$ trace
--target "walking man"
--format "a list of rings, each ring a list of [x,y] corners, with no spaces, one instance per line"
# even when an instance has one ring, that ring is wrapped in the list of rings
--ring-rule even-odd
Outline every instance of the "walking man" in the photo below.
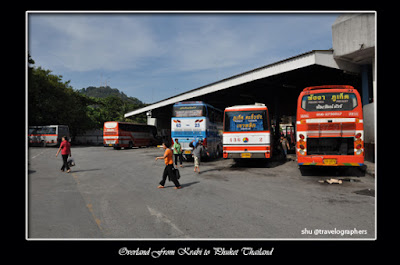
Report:
[[[280,138],[280,143],[282,147],[283,153],[283,157],[285,160],[287,156],[287,152],[289,148],[290,150],[289,144],[287,140],[284,136],[283,133]]]
[[[195,146],[193,150],[194,164],[194,172],[198,172],[199,175],[200,173],[200,169],[199,167],[200,165],[201,154],[204,149],[209,157],[209,153],[208,153],[206,148],[205,148],[200,140],[199,140]]]
[[[175,188],[173,189],[180,189],[182,188],[173,171],[173,164],[172,153],[171,149],[168,148],[169,144],[168,143],[164,141],[162,144],[163,148],[165,151],[164,156],[158,157],[155,158],[156,162],[159,159],[164,159],[165,165],[166,165],[163,174],[162,179],[159,184],[158,188],[164,188],[167,176],[169,176],[169,179],[175,184]]]
[[[175,142],[173,146],[173,152],[175,160],[175,166],[177,169],[177,161],[179,157],[180,167],[184,167],[182,165],[182,150],[181,145],[178,141],[178,139],[175,139]]]

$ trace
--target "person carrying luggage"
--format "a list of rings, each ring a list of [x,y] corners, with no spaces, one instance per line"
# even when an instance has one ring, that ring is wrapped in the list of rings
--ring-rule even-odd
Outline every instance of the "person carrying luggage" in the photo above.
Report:
[[[172,150],[168,148],[169,144],[165,140],[162,144],[162,146],[165,151],[164,155],[159,157],[155,157],[156,162],[159,159],[164,159],[165,165],[166,165],[164,169],[162,179],[159,184],[158,188],[164,188],[167,176],[169,176],[169,178],[175,185],[174,189],[180,189],[182,188],[173,171],[173,167]]]

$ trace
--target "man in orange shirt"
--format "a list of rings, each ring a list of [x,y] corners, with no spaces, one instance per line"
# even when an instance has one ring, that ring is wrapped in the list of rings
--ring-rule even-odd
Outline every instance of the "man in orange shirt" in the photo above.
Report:
[[[164,156],[155,158],[156,162],[159,159],[164,159],[166,167],[165,167],[162,178],[161,182],[159,184],[158,188],[164,188],[165,182],[168,174],[170,180],[174,183],[176,187],[173,189],[181,189],[181,186],[174,173],[173,172],[173,161],[172,157],[173,155],[172,150],[168,148],[168,143],[164,142],[162,144],[163,148],[165,151]]]

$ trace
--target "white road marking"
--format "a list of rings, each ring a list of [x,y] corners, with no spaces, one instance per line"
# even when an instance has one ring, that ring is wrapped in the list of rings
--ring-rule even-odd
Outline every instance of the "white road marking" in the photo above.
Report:
[[[189,236],[187,235],[181,230],[169,219],[163,214],[160,212],[148,206],[147,207],[148,211],[149,209],[150,214],[154,216],[159,220],[169,225],[175,230],[179,233],[183,235],[184,237],[188,238]]]
[[[38,154],[30,158],[33,159],[40,155],[44,153],[44,151],[43,151]]]

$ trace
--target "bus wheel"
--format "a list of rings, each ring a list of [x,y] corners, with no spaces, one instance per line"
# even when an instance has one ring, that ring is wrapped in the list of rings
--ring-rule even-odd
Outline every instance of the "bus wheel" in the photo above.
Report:
[[[41,142],[41,146],[44,147],[46,147],[46,143],[43,139]]]
[[[128,148],[131,149],[133,148],[133,142],[131,141],[130,140]]]

